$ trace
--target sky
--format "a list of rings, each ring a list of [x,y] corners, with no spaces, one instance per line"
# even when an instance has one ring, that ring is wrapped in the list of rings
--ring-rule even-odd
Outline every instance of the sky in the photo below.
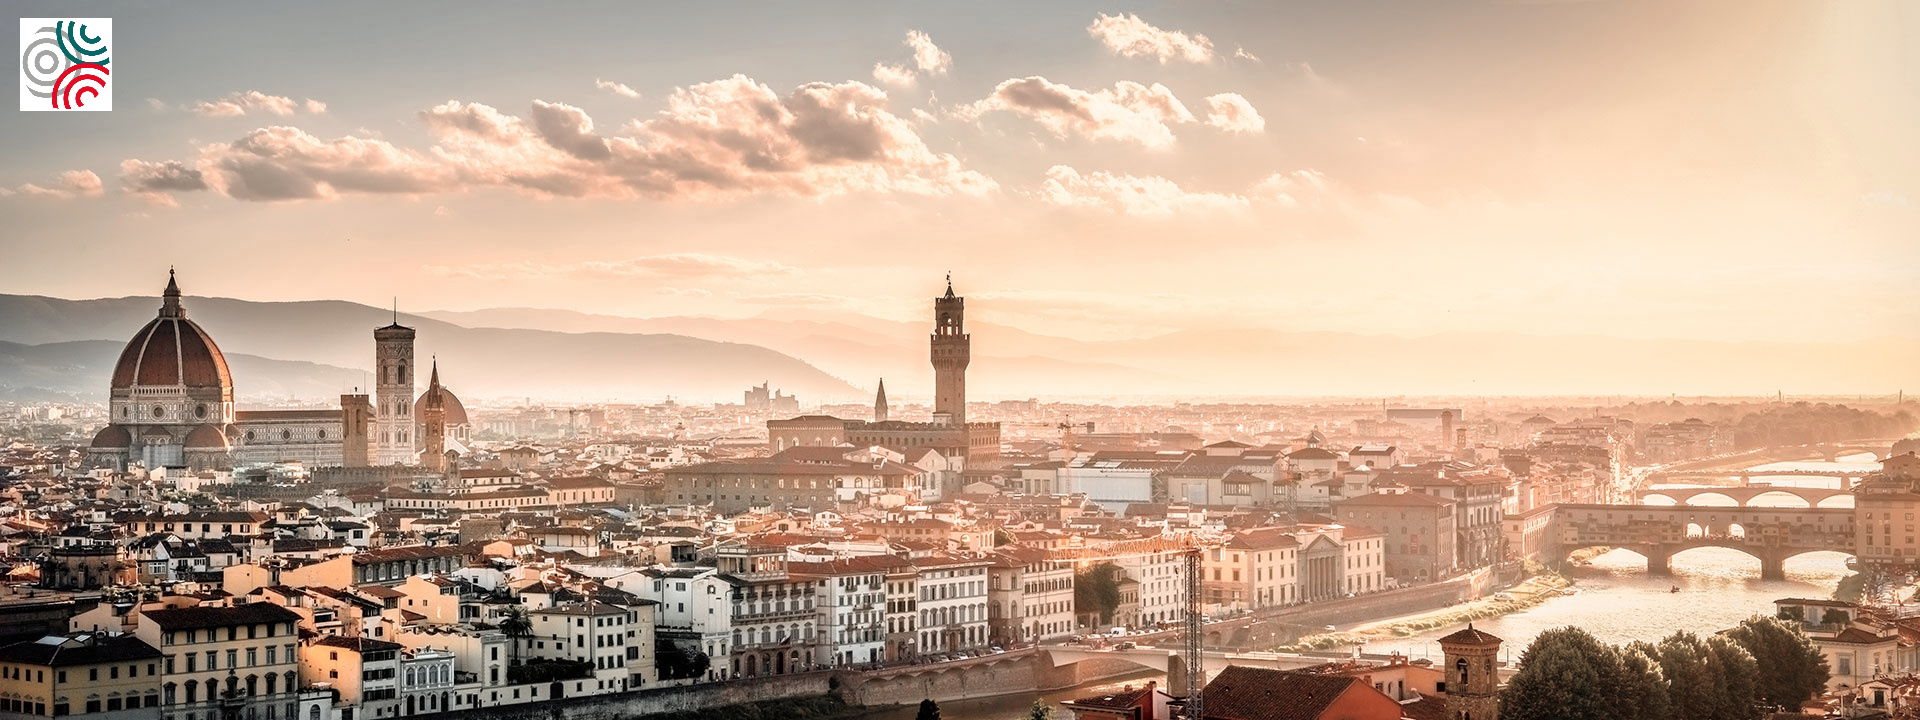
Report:
[[[1908,2],[1373,2],[943,3],[11,3],[20,17],[113,17],[114,111],[107,113],[0,112],[0,251],[7,257],[0,292],[82,298],[156,294],[174,265],[188,294],[263,300],[341,299],[417,311],[539,306],[636,317],[687,315],[923,318],[949,271],[973,318],[1087,340],[1242,327],[1418,336],[1455,330],[1745,340],[1920,338],[1920,4]]]

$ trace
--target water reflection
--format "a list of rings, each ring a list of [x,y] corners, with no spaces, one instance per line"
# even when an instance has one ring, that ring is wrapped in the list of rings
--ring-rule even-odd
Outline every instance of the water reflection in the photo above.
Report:
[[[1613,550],[1570,572],[1577,581],[1578,595],[1555,598],[1524,612],[1477,622],[1475,626],[1505,639],[1504,649],[1516,657],[1543,630],[1569,625],[1580,626],[1607,643],[1660,639],[1680,629],[1704,634],[1724,629],[1753,614],[1771,613],[1773,600],[1790,597],[1830,598],[1840,579],[1850,573],[1844,566],[1848,555],[1836,552],[1809,553],[1786,562],[1786,580],[1771,581],[1759,579],[1759,560],[1738,551],[1721,548],[1695,548],[1672,557],[1670,578],[1645,575],[1646,559],[1628,550]],[[1379,641],[1368,646],[1369,653],[1398,651],[1416,657],[1440,657],[1436,640],[1458,628],[1446,628],[1405,638]]]

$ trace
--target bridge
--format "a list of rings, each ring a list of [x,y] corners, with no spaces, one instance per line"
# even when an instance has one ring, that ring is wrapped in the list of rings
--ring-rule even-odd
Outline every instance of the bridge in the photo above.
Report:
[[[1642,502],[1649,498],[1658,497],[1669,499],[1679,506],[1693,506],[1691,500],[1702,496],[1717,495],[1733,500],[1739,507],[1746,507],[1756,498],[1776,494],[1794,497],[1804,502],[1806,507],[1850,507],[1852,494],[1849,490],[1829,488],[1801,488],[1760,484],[1736,487],[1708,487],[1652,489],[1640,491],[1638,495]],[[1848,498],[1849,502],[1845,506],[1827,503],[1838,498]]]
[[[1649,573],[1668,574],[1671,556],[1698,547],[1718,547],[1738,550],[1760,560],[1762,579],[1784,579],[1784,562],[1791,557],[1820,550],[1855,554],[1854,515],[1853,508],[1762,508],[1741,507],[1557,504],[1553,520],[1561,554],[1596,546],[1623,548],[1647,557]]]
[[[1167,672],[1169,689],[1183,687],[1187,670],[1179,652],[1170,648],[1139,647],[1131,650],[1098,649],[1078,646],[1047,646],[1042,651],[1043,661],[1057,668],[1082,663],[1104,664],[1118,662],[1132,663],[1144,669]],[[1221,667],[1230,665],[1292,670],[1352,660],[1352,656],[1333,653],[1302,654],[1265,652],[1223,652],[1210,650],[1203,653],[1204,664],[1212,669],[1210,675]],[[1385,666],[1394,656],[1366,653],[1360,659],[1370,664]],[[1500,669],[1502,679],[1508,679],[1517,669],[1517,663],[1509,663]]]
[[[1681,482],[1738,478],[1742,486],[1750,484],[1751,478],[1762,477],[1829,477],[1844,480],[1843,487],[1850,488],[1862,477],[1875,471],[1860,469],[1842,470],[1736,470],[1714,471],[1676,471],[1652,473],[1647,480],[1654,483]]]

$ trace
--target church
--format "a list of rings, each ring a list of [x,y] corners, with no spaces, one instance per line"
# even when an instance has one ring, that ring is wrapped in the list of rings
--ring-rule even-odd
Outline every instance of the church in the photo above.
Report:
[[[135,464],[148,468],[182,468],[192,472],[227,469],[240,465],[296,461],[311,467],[364,467],[374,465],[417,465],[444,470],[450,454],[463,454],[471,429],[462,403],[438,382],[437,363],[426,391],[413,396],[413,329],[395,323],[375,330],[376,364],[381,375],[374,399],[362,394],[342,395],[337,410],[236,410],[233,378],[219,346],[201,326],[188,318],[172,271],[156,318],[135,333],[122,352],[111,376],[109,399],[110,424],[95,435],[88,452],[89,465],[122,471]]]

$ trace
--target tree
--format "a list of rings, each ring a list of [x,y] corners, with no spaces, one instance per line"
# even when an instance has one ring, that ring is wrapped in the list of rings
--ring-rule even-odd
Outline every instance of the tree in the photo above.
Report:
[[[1619,649],[1624,678],[1622,689],[1620,718],[1644,718],[1648,720],[1663,720],[1670,716],[1669,685],[1665,675],[1654,656],[1658,651],[1656,647],[1643,642],[1637,642]]]
[[[1686,632],[1677,632],[1658,643],[1655,658],[1668,682],[1670,717],[1674,720],[1715,720],[1720,698],[1717,686],[1719,681],[1705,657],[1707,650],[1698,637]]]
[[[509,607],[503,612],[499,626],[501,630],[512,641],[511,653],[512,663],[516,665],[520,664],[519,653],[522,638],[531,636],[532,628],[531,620],[523,606],[516,604]]]
[[[1111,623],[1120,602],[1119,583],[1123,576],[1122,570],[1114,563],[1100,563],[1075,576],[1074,585],[1076,614],[1097,614],[1101,625]]]
[[[1035,699],[1030,707],[1025,720],[1053,720],[1054,716],[1052,707],[1039,699]]]
[[[1825,656],[1795,623],[1756,616],[1744,621],[1728,632],[1727,636],[1747,650],[1756,662],[1757,670],[1754,678],[1756,699],[1763,705],[1781,711],[1792,712],[1824,690],[1830,677],[1830,672]]]
[[[930,699],[923,699],[919,706],[916,720],[941,720],[941,715],[939,707],[935,701]]]
[[[1716,717],[1720,720],[1748,720],[1758,717],[1759,711],[1755,693],[1756,662],[1752,655],[1739,645],[1723,636],[1715,635],[1704,640],[1708,662],[1719,676],[1719,704],[1716,710]]]
[[[1510,720],[1622,720],[1620,700],[1626,675],[1617,650],[1600,642],[1585,631],[1574,626],[1544,631],[1531,643],[1522,656],[1519,669],[1501,692],[1501,715]]]

